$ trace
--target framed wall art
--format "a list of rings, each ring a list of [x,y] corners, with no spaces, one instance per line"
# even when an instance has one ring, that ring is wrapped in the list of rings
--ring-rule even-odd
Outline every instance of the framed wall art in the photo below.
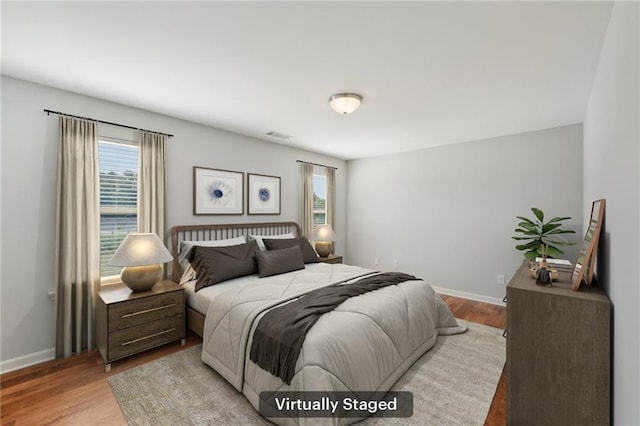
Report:
[[[244,187],[244,173],[226,170],[213,169],[193,166],[193,215],[242,215],[244,212],[244,197],[243,193]]]
[[[248,201],[248,215],[279,215],[281,212],[281,208],[280,185],[281,187],[280,177],[248,173],[247,195]]]

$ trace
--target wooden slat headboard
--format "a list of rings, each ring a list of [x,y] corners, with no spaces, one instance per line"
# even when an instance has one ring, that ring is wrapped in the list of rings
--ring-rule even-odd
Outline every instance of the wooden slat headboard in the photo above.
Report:
[[[171,236],[172,240],[171,249],[171,253],[174,258],[172,265],[172,280],[179,283],[180,277],[180,266],[178,260],[178,253],[181,241],[205,241],[226,239],[238,237],[244,235],[248,239],[249,235],[275,235],[284,234],[290,232],[297,236],[301,236],[301,228],[296,222],[271,222],[267,223],[247,223],[225,224],[193,225],[182,225],[171,227]]]

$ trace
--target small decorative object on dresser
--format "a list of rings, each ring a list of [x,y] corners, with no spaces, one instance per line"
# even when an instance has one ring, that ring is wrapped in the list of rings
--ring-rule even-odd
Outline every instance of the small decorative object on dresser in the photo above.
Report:
[[[546,268],[539,268],[535,266],[530,268],[531,276],[532,278],[537,279],[539,269],[543,269],[547,270],[550,275],[550,279],[552,279],[548,282],[549,286],[554,281],[558,279],[559,275],[559,271],[556,269],[551,268],[547,266]]]
[[[545,267],[540,267],[536,272],[535,281],[536,279],[536,284],[550,286],[552,282],[552,278],[551,271]]]
[[[343,256],[330,255],[326,257],[319,257],[320,262],[332,264],[339,264],[343,263]]]
[[[185,304],[184,289],[171,281],[164,280],[157,283],[149,292],[133,292],[123,285],[119,284],[105,286],[98,294],[96,306],[96,328],[98,349],[106,364],[106,372],[110,371],[111,362],[169,342],[180,340],[184,345],[185,331]]]
[[[336,235],[331,226],[327,224],[318,225],[314,230],[313,235],[314,242],[316,240],[315,247],[316,251],[320,257],[327,257],[331,254],[333,247],[333,242],[336,237]]]
[[[109,265],[114,266],[124,266],[121,275],[122,282],[134,292],[148,291],[160,280],[162,279],[163,271],[161,264],[172,261],[173,257],[155,233],[129,233],[125,238],[110,260]]]

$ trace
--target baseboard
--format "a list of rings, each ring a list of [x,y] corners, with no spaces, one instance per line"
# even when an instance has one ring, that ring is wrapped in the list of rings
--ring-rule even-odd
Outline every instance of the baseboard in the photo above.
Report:
[[[506,306],[502,299],[499,299],[476,294],[450,289],[432,286],[433,289],[438,293],[468,299],[501,306]]]
[[[55,359],[55,348],[52,348],[29,354],[15,358],[3,361],[0,361],[0,374],[2,374],[37,364]]]

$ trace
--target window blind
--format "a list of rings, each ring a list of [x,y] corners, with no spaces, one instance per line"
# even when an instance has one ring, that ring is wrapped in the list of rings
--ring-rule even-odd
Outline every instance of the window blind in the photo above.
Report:
[[[138,169],[138,147],[134,144],[119,143],[100,140],[99,145],[100,199],[100,247],[101,277],[119,275],[121,267],[114,267],[107,265],[113,254],[128,233],[137,231],[137,197]]]

